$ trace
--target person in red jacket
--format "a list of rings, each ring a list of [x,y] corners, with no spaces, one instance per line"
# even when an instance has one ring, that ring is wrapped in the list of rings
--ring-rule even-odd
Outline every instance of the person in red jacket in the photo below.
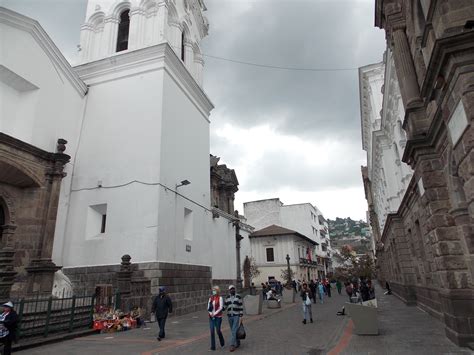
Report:
[[[223,335],[221,331],[222,318],[224,307],[224,302],[223,297],[220,296],[220,289],[218,286],[214,286],[212,290],[212,294],[208,302],[208,307],[209,319],[211,338],[211,350],[216,350],[215,333],[216,331],[218,336],[221,347],[224,347],[225,343]]]

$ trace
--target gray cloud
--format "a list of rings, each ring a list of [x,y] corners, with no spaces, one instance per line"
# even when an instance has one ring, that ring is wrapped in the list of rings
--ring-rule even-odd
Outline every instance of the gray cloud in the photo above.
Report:
[[[360,166],[363,156],[360,146],[360,126],[357,70],[337,72],[312,72],[265,69],[206,58],[205,90],[216,106],[211,116],[211,141],[212,153],[222,157],[222,161],[231,167],[249,172],[241,180],[240,193],[248,195],[253,191],[270,195],[283,187],[299,191],[319,191],[359,186],[363,200],[363,190],[360,178]],[[203,43],[203,52],[211,55],[268,65],[310,68],[338,68],[357,67],[381,60],[385,45],[383,32],[373,27],[374,1],[370,0],[239,0],[206,0],[210,25],[210,34]],[[80,28],[85,16],[86,0],[2,0],[2,5],[38,20],[69,60],[77,54],[76,46],[79,42]],[[228,123],[236,128],[249,128],[267,123],[284,135],[294,135],[309,142],[330,140],[340,143],[341,150],[312,152],[317,160],[321,156],[329,157],[329,163],[323,166],[315,166],[302,159],[302,155],[290,149],[271,150],[254,159],[241,153],[242,145],[232,143],[228,138],[217,135],[216,130]],[[363,213],[359,208],[351,216],[359,219]],[[255,142],[245,141],[249,146]]]
[[[337,1],[271,1],[239,2],[216,0],[207,0],[208,15],[211,25],[210,35],[205,41],[203,47],[205,53],[228,58],[279,66],[311,68],[341,68],[356,67],[381,60],[384,47],[383,33],[373,27],[373,2]],[[273,122],[284,132],[308,136],[325,135],[357,139],[359,134],[358,83],[357,71],[327,72],[286,71],[253,67],[206,58],[205,88],[216,104],[213,116],[216,122],[224,115],[236,125],[245,125],[260,122]],[[283,118],[283,120],[274,122],[274,118]]]

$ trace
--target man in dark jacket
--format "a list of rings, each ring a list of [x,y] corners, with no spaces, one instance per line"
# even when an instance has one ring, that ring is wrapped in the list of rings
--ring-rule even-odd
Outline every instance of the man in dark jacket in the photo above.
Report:
[[[172,313],[172,302],[169,296],[165,292],[165,288],[160,286],[159,291],[159,295],[155,297],[152,308],[152,312],[155,313],[155,316],[158,323],[159,329],[158,341],[161,341],[161,339],[165,338],[165,325],[168,313]]]
[[[0,342],[4,344],[4,349],[2,354],[6,355],[10,355],[11,351],[12,341],[15,340],[17,327],[18,319],[17,313],[14,311],[12,301],[3,304],[3,312],[0,316]]]

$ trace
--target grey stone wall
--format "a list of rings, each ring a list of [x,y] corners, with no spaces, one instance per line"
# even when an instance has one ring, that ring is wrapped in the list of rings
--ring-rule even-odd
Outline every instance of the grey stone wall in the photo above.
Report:
[[[148,280],[151,284],[147,305],[140,305],[148,311],[151,309],[152,301],[157,294],[161,286],[165,287],[173,302],[175,316],[206,309],[208,298],[211,292],[211,267],[206,266],[158,262],[150,262],[148,263],[132,263],[131,267],[132,271],[132,284],[138,280]],[[70,279],[73,285],[74,292],[79,293],[94,293],[96,286],[100,284],[109,284],[113,286],[114,292],[117,288],[117,274],[120,270],[120,264],[111,265],[88,267],[68,268],[64,268],[63,271]],[[137,298],[131,293],[131,301]],[[230,284],[230,282],[222,285],[224,286]]]

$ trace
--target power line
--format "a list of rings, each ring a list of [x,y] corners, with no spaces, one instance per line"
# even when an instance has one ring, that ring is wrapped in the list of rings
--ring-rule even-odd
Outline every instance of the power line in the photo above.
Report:
[[[201,55],[204,57],[243,65],[259,67],[268,69],[272,69],[294,71],[299,71],[322,72],[327,72],[348,71],[352,71],[360,69],[356,67],[338,68],[308,68],[292,67],[280,66],[250,62],[233,59],[218,56],[202,53]],[[169,43],[170,47],[174,48],[177,50],[181,50],[181,48],[174,46]]]
[[[212,212],[212,210],[193,200],[183,195],[169,187],[159,182],[146,182],[137,180],[133,180],[122,184],[106,186],[102,186],[87,187],[76,189],[71,189],[71,193],[74,192],[87,191],[105,189],[114,189],[124,187],[133,184],[138,184],[150,186],[159,186],[163,187],[166,191],[170,191],[183,198],[196,205],[209,212]]]
[[[270,65],[243,61],[237,60],[216,56],[206,54],[202,54],[202,56],[218,60],[230,62],[245,65],[265,68],[270,69],[286,70],[293,71],[302,71],[323,72],[344,71],[348,71],[359,70],[355,67],[341,68],[308,68],[290,67]]]

